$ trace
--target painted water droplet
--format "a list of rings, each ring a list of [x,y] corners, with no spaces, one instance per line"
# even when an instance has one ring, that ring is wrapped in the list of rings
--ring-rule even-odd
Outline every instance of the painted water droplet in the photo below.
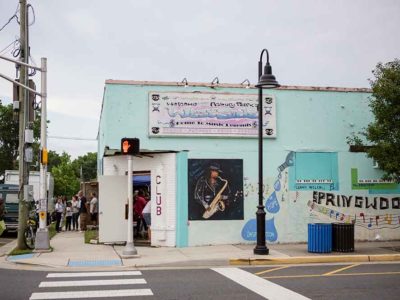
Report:
[[[281,184],[279,179],[277,180],[276,181],[274,185],[275,192],[276,191],[280,191],[281,187]]]
[[[266,220],[266,238],[269,242],[273,242],[277,241],[278,237],[278,235],[274,222],[274,218],[273,218],[269,220]]]
[[[250,219],[245,225],[242,230],[241,234],[243,239],[247,241],[256,241],[257,239],[257,224],[256,219]],[[266,236],[266,240],[270,242],[274,242],[278,240],[278,235],[274,222],[274,218],[267,220],[266,221],[266,229],[265,234]]]
[[[280,206],[278,201],[277,198],[275,190],[269,197],[266,202],[265,206],[268,212],[271,213],[276,213],[280,210]]]

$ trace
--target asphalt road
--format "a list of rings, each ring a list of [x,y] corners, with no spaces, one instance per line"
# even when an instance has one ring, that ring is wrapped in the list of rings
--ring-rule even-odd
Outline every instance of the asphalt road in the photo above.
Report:
[[[5,300],[20,299],[49,299],[61,295],[75,299],[88,298],[88,295],[98,297],[92,299],[105,299],[99,297],[108,295],[109,299],[221,299],[225,300],[230,299],[337,299],[397,299],[400,294],[400,264],[391,263],[381,264],[364,264],[360,265],[352,264],[330,265],[262,267],[197,269],[125,270],[116,273],[110,271],[99,273],[93,271],[84,273],[76,269],[72,272],[65,273],[55,272],[12,270],[0,269],[0,298]]]

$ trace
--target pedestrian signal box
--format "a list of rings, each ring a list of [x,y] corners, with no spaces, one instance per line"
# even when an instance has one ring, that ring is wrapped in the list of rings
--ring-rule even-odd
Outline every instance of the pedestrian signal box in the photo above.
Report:
[[[134,155],[139,154],[140,145],[139,144],[139,139],[137,138],[122,138],[121,141],[121,153],[125,155]]]

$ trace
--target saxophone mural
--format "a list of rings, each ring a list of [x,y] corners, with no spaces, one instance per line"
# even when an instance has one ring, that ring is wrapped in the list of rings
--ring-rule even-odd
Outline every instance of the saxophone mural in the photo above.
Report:
[[[188,166],[189,178],[189,205],[188,209],[189,215],[189,220],[243,220],[243,161],[239,159],[189,159]]]

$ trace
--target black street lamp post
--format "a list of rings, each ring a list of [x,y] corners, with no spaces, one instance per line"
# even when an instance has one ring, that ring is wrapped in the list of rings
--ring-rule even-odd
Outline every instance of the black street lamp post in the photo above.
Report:
[[[254,86],[259,89],[258,92],[258,166],[259,176],[258,183],[259,187],[258,196],[258,203],[256,215],[257,223],[257,244],[254,250],[254,254],[263,255],[269,255],[269,250],[266,245],[265,226],[265,218],[266,214],[263,203],[263,98],[263,88],[269,89],[276,88],[280,86],[275,77],[272,73],[272,69],[269,63],[269,54],[267,49],[263,49],[261,53],[258,65],[258,76],[259,82]],[[262,57],[265,51],[267,55],[267,61],[264,70],[264,74],[262,74]]]

